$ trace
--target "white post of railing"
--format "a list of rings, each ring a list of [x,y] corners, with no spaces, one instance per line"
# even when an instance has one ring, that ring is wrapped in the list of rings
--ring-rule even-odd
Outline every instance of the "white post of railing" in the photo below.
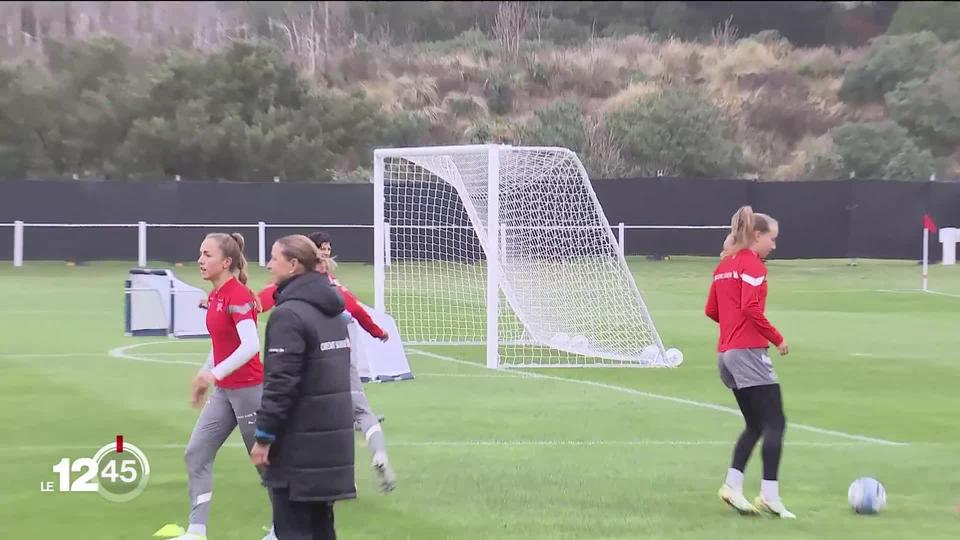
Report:
[[[258,221],[258,259],[260,267],[265,267],[267,263],[266,256],[266,224],[262,221]]]
[[[490,146],[488,153],[487,220],[487,288],[486,292],[487,306],[487,335],[486,368],[497,369],[499,365],[499,284],[500,270],[499,266],[500,236],[499,171],[500,167],[499,152],[500,146]]]
[[[138,221],[138,267],[145,268],[147,264],[147,225],[145,221]]]
[[[619,242],[618,246],[619,254],[623,258],[625,254],[625,224],[621,221],[618,225],[618,238]]]
[[[17,220],[14,223],[13,255],[13,263],[15,267],[21,267],[23,264],[24,236],[24,225],[23,221]]]

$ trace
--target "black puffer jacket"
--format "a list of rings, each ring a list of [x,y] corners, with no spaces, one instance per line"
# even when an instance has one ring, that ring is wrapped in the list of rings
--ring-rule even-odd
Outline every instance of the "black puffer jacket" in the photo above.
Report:
[[[344,302],[325,274],[306,272],[281,285],[276,292],[277,305],[267,323],[264,361],[265,377],[261,407],[257,414],[257,439],[263,442],[273,441],[269,456],[270,464],[264,474],[264,484],[269,487],[289,487],[291,501],[331,501],[355,498],[353,411],[350,387],[350,347],[346,322],[339,315],[344,310]]]

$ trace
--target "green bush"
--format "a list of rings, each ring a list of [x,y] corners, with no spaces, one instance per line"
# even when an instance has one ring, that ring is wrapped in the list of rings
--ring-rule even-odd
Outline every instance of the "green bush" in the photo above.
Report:
[[[937,67],[938,58],[937,51],[942,44],[936,35],[930,32],[898,36],[880,36],[873,41],[865,57],[859,62],[848,67],[839,94],[841,99],[846,102],[865,102],[882,100],[886,93],[892,91],[898,84],[915,79],[924,79],[934,72]]]
[[[952,70],[940,70],[927,80],[914,80],[900,85],[886,95],[886,103],[891,117],[939,154],[950,153],[960,142],[960,74]]]
[[[500,47],[497,41],[476,28],[466,31],[449,40],[443,41],[419,43],[411,49],[421,54],[446,55],[464,51],[472,53],[479,57],[490,58],[496,54]]]
[[[0,69],[0,153],[0,177],[59,177],[82,176],[144,178],[171,177],[176,174],[195,179],[263,180],[278,176],[289,179],[329,180],[328,169],[350,171],[367,162],[374,146],[419,145],[428,127],[408,113],[388,115],[362,94],[349,95],[335,91],[311,92],[294,67],[285,62],[276,49],[263,43],[239,42],[210,56],[182,55],[151,66],[149,74],[136,72],[144,62],[133,57],[126,48],[107,39],[67,45],[48,44],[49,70]]]
[[[617,21],[605,27],[602,31],[602,37],[607,38],[621,38],[633,35],[646,35],[650,33],[650,30],[645,26],[636,22],[622,21]]]
[[[581,156],[588,147],[588,134],[585,119],[578,105],[573,102],[561,102],[536,111],[533,120],[525,127],[525,144],[549,146],[560,146],[572,150]]]
[[[490,112],[497,115],[504,115],[513,112],[516,98],[515,86],[516,82],[508,75],[504,74],[500,74],[487,81],[485,88],[485,95]]]
[[[789,45],[789,41],[776,29],[770,29],[766,30],[763,30],[747,37],[749,39],[767,45]]]
[[[928,150],[918,148],[906,129],[891,121],[841,125],[830,131],[833,141],[833,155],[823,155],[813,165],[813,173],[822,178],[847,178],[853,173],[857,178],[870,179],[897,179],[916,180],[927,179],[934,169],[934,159]]]
[[[884,169],[883,177],[886,179],[899,180],[910,180],[921,181],[929,179],[936,169],[935,165],[935,161],[929,150],[921,150],[914,146],[908,146],[892,158]]]
[[[586,42],[591,36],[591,31],[589,27],[583,26],[570,19],[549,18],[541,22],[540,33],[540,39],[544,41],[548,41],[560,46],[579,46]],[[537,26],[535,21],[530,21],[527,27],[527,39],[533,40],[537,39]]]
[[[610,114],[607,124],[622,146],[621,155],[632,175],[653,176],[660,170],[671,176],[716,177],[736,176],[743,171],[742,149],[732,139],[728,122],[720,110],[697,93],[683,89],[668,89],[661,94],[651,96],[632,106]]]
[[[931,31],[945,42],[960,39],[960,3],[954,2],[932,1],[922,1],[918,2],[900,2],[888,29],[888,34],[905,34],[926,31]]]

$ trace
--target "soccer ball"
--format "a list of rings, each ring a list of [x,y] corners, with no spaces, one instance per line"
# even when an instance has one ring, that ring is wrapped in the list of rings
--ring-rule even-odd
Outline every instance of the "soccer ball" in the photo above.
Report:
[[[848,490],[848,500],[851,507],[857,514],[877,514],[886,506],[886,494],[884,486],[874,478],[868,477],[864,477],[856,480],[851,484]]]
[[[666,350],[665,358],[671,366],[676,366],[680,365],[683,361],[683,355],[681,351],[675,348],[671,348]]]

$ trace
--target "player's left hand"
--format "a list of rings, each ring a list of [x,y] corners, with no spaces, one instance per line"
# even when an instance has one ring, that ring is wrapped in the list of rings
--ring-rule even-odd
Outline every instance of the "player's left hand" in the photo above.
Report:
[[[216,379],[212,372],[208,370],[203,370],[196,375],[193,381],[191,395],[191,402],[194,407],[199,407],[202,403],[208,389],[215,383]]]
[[[270,445],[256,442],[251,450],[250,456],[252,463],[256,466],[265,466],[269,465],[269,457]]]

